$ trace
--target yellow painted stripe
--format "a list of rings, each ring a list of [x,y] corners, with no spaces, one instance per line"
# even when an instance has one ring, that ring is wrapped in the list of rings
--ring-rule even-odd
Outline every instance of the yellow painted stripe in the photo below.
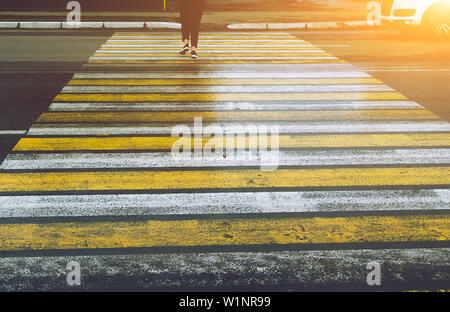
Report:
[[[427,110],[339,110],[335,111],[319,110],[311,111],[249,111],[243,112],[235,111],[169,112],[51,112],[43,113],[36,121],[40,123],[67,123],[90,122],[97,122],[101,123],[114,122],[193,122],[195,117],[201,117],[204,122],[227,121],[300,121],[323,120],[436,120],[441,118],[439,116]]]
[[[320,148],[329,147],[333,148],[352,147],[360,148],[375,147],[411,147],[450,146],[450,133],[428,133],[422,134],[409,133],[405,134],[365,134],[321,135],[307,135],[301,136],[279,135],[279,148]],[[55,137],[50,138],[32,137],[25,137],[20,139],[16,146],[14,147],[13,151],[51,151],[74,150],[165,150],[170,150],[174,144],[180,138],[174,137]],[[203,138],[203,145],[207,142],[214,144],[217,148],[221,147],[236,148],[248,148],[249,145],[248,138],[243,139],[242,137],[226,145],[226,138]],[[271,138],[267,137],[268,149],[271,145],[270,142]],[[190,147],[194,146],[192,138]]]
[[[171,57],[178,56],[177,53],[97,53],[92,56],[97,57],[103,57],[107,56],[108,57],[112,56],[117,57],[133,57],[137,56],[148,57]],[[267,57],[267,55],[260,54],[254,53],[202,53],[202,57]],[[333,56],[332,54],[320,52],[305,52],[299,53],[293,52],[291,53],[277,53],[275,57],[294,57],[301,56],[299,57],[314,56],[322,56],[324,57],[329,56]]]
[[[141,94],[137,93],[129,94],[109,94],[105,93],[93,94],[59,94],[55,97],[54,101],[81,102],[145,102],[158,102],[165,101],[169,102],[176,101],[196,101],[200,102],[219,101],[283,101],[306,100],[407,100],[407,98],[398,92],[341,92],[339,93],[248,93],[197,93],[175,94]]]
[[[102,46],[102,48],[96,51],[109,50],[168,50],[172,47],[120,47]],[[322,50],[319,48],[314,46],[298,47],[282,47],[273,46],[269,47],[258,47],[258,51],[269,50],[279,50],[286,51],[307,50]],[[249,47],[233,47],[223,46],[225,47],[215,48],[213,49],[220,50],[249,50]],[[202,51],[202,47],[200,47],[198,51]],[[203,48],[204,51],[209,49],[207,48]]]
[[[254,188],[283,187],[347,187],[370,186],[421,185],[445,185],[450,184],[450,167],[414,167],[412,168],[347,168],[325,169],[281,169],[274,171],[248,170],[210,170],[178,171],[119,171],[97,172],[46,172],[24,173],[0,173],[0,191],[7,192],[36,191],[70,191],[121,190],[200,189]]]
[[[382,82],[375,78],[295,78],[265,79],[249,79],[227,78],[214,79],[200,78],[190,78],[188,79],[73,79],[68,82],[68,85],[131,85],[135,86],[144,85],[294,85],[292,84],[299,85],[315,85],[320,84],[330,85],[365,84],[382,84]]]
[[[320,244],[351,243],[448,241],[450,237],[450,215],[409,215],[407,216],[367,216],[326,218],[322,217],[306,218],[275,218],[172,220],[167,221],[155,220],[103,222],[74,222],[35,224],[0,224],[0,251],[25,250],[41,250],[101,248],[177,247],[195,246],[226,246],[280,244]]]
[[[177,64],[179,63],[184,64],[188,63],[209,64],[240,64],[263,63],[290,64],[298,64],[321,63],[347,63],[343,60],[338,60],[330,59],[318,60],[314,59],[308,60],[254,60],[250,59],[246,60],[213,60],[207,61],[197,60],[193,60],[190,58],[178,61],[176,60],[165,60],[167,61],[159,60],[93,60],[89,60],[89,63],[107,64]]]

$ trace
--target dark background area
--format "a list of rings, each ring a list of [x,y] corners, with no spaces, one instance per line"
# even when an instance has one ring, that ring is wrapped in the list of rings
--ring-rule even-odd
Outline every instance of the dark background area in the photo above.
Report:
[[[132,11],[137,11],[141,10],[150,11],[160,11],[163,7],[163,0],[91,0],[87,1],[78,1],[81,5],[82,10],[89,11],[119,11],[123,10]],[[19,10],[50,11],[65,11],[67,4],[71,0],[0,0],[0,10],[7,10],[12,11]],[[178,2],[174,0],[167,0],[167,3]]]
[[[206,11],[224,11],[229,10],[246,11],[285,10],[322,9],[322,4],[327,4],[327,1],[315,0],[220,0],[206,0]],[[77,0],[81,5],[82,11],[92,12],[99,11],[163,11],[163,0]],[[67,4],[70,0],[0,0],[0,11],[65,11]],[[166,10],[172,11],[177,9],[180,0],[166,0]],[[351,2],[366,1],[366,0],[346,0],[342,2]],[[333,2],[335,6],[337,2]]]

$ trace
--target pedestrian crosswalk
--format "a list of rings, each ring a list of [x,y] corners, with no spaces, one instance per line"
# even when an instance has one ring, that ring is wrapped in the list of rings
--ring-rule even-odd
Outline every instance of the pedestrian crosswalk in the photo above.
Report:
[[[242,33],[242,37],[238,35],[232,36],[224,34],[208,34],[202,35],[202,58],[196,62],[201,64],[270,63],[300,64],[311,63],[339,63],[344,62],[318,48],[314,47],[307,42],[287,34],[273,34],[273,35]],[[143,64],[150,62],[157,64],[162,64],[194,62],[192,60],[182,60],[177,56],[173,54],[173,50],[179,48],[179,38],[176,34],[159,36],[132,34],[115,34],[90,59],[89,63],[106,64],[118,63]]]
[[[116,33],[90,58],[85,71],[76,73],[13,149],[0,167],[0,267],[11,268],[20,260],[40,277],[44,268],[72,259],[80,261],[88,287],[116,287],[126,282],[143,287],[229,287],[286,286],[303,288],[344,284],[365,285],[365,264],[370,261],[385,262],[384,281],[393,283],[400,269],[405,280],[418,278],[407,272],[437,272],[423,277],[447,282],[450,253],[450,123],[363,71],[317,47],[288,33],[269,32],[255,33],[202,33],[198,60],[176,54],[180,46],[178,33]],[[170,152],[178,138],[170,136],[177,125],[191,126],[199,116],[206,126],[213,124],[230,134],[239,126],[276,126],[278,130],[279,162],[277,171],[262,171],[259,167],[265,151],[253,151],[257,158],[245,159],[252,147],[248,135],[238,135],[230,142],[223,137],[201,138],[200,147],[212,143],[224,153],[177,160]],[[14,272],[3,270],[0,280],[14,280]],[[46,288],[65,288],[65,278]],[[354,272],[345,277],[336,269]],[[99,263],[110,266],[110,270],[99,269]],[[226,148],[233,149],[236,157],[231,157]],[[412,264],[419,270],[408,270]]]

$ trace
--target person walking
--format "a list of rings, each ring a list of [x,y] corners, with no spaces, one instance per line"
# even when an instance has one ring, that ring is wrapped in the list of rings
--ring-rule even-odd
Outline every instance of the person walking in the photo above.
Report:
[[[199,33],[199,29],[200,23],[203,13],[206,0],[180,0],[181,4],[180,11],[180,16],[182,27],[182,40],[184,45],[180,52],[181,55],[185,55],[190,49],[192,58],[198,58],[197,49]],[[191,41],[191,45],[189,45],[189,40]]]

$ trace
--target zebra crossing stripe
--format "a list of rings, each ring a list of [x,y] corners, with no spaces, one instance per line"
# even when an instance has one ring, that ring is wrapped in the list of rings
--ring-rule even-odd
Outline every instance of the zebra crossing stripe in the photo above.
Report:
[[[222,154],[204,155],[200,160],[192,157],[179,158],[173,157],[170,151],[153,150],[149,149],[145,150],[141,147],[134,149],[114,149],[108,146],[102,150],[100,147],[82,149],[82,145],[72,149],[64,150],[63,145],[56,150],[25,151],[13,153],[7,156],[0,168],[7,170],[34,170],[49,169],[56,170],[73,169],[118,168],[187,168],[224,167],[240,167],[244,169],[261,166],[265,159],[273,158],[273,153],[260,151],[254,153],[252,158],[249,151],[239,150],[233,153],[231,157],[225,150]],[[414,150],[396,147],[395,149],[383,149],[377,150],[361,148],[357,149],[319,150],[280,150],[277,154],[279,167],[288,166],[343,166],[409,165],[450,164],[450,148],[415,148]]]
[[[279,148],[325,148],[329,147],[340,148],[399,147],[443,147],[450,146],[450,133],[404,133],[400,134],[342,134],[320,135],[283,135],[279,136]],[[13,150],[16,151],[44,151],[99,150],[170,150],[173,145],[179,138],[175,137],[140,137],[49,137],[45,138],[37,137],[22,137]],[[203,138],[203,147],[207,142],[214,143],[217,148],[221,147],[236,148],[249,148],[249,138],[236,136],[236,140],[226,142],[226,138]],[[268,136],[268,148],[272,137]]]
[[[131,170],[123,171],[57,172],[33,172],[29,173],[15,172],[0,172],[0,192],[31,192],[72,191],[152,190],[182,190],[205,189],[222,189],[297,188],[346,187],[374,187],[450,185],[450,167],[398,167],[393,168],[341,168],[319,169],[279,169],[275,171],[245,170],[217,170],[135,171]]]
[[[20,250],[51,250],[107,248],[127,248],[201,246],[219,246],[307,244],[365,243],[384,242],[418,242],[445,241],[450,239],[450,215],[446,214],[429,215],[373,216],[325,217],[300,218],[302,217],[269,218],[266,214],[256,218],[169,220],[149,220],[86,222],[69,222],[0,224],[0,252]],[[417,224],[420,224],[420,231],[416,230]]]
[[[226,85],[222,86],[218,85],[210,86],[195,85],[177,86],[65,86],[60,93],[68,93],[72,94],[83,93],[120,93],[124,94],[131,93],[170,93],[175,94],[198,93],[248,93],[252,92],[257,93],[312,93],[325,92],[329,93],[334,92],[393,92],[394,90],[385,85],[347,85],[342,85],[247,85]]]
[[[81,123],[85,122],[98,123],[110,123],[125,122],[129,123],[162,122],[192,123],[196,117],[200,117],[205,122],[228,121],[296,121],[333,120],[440,120],[439,116],[427,110],[356,110],[324,111],[315,110],[313,111],[284,111],[274,112],[256,111],[236,112],[232,111],[212,112],[52,112],[44,113],[37,119],[37,123]]]
[[[194,73],[190,72],[170,71],[154,72],[150,73],[146,72],[92,72],[75,73],[73,77],[75,79],[155,79],[228,79],[232,80],[239,79],[250,79],[258,81],[258,79],[268,79],[272,80],[285,79],[296,79],[329,78],[373,78],[372,76],[364,72],[353,69],[347,71],[337,70],[331,70],[297,71],[291,71],[293,70],[276,72],[244,71],[238,71],[234,72],[230,71],[219,71],[219,72],[200,70]]]
[[[220,214],[225,215],[229,214],[296,213],[319,213],[323,214],[337,212],[380,212],[404,211],[405,214],[420,210],[429,212],[447,210],[450,205],[450,189],[381,190],[297,191],[280,192],[278,191],[262,192],[218,192],[127,194],[98,194],[76,195],[69,194],[59,195],[2,195],[0,203],[0,216],[5,218],[26,217],[72,217],[82,216],[86,217],[99,216],[147,216]]]
[[[297,43],[310,44],[302,40],[296,39],[245,39],[211,38],[205,38],[201,40],[202,44],[212,44],[229,45],[245,43],[246,44],[254,44],[256,45],[261,44],[266,45],[269,43],[275,45],[284,44],[299,44]],[[107,40],[106,45],[123,44],[137,44],[156,43],[165,45],[166,44],[172,44],[178,46],[180,45],[180,40],[174,39],[155,39],[143,38],[137,39],[122,38],[120,39],[111,39]]]
[[[312,45],[299,40],[284,40],[280,41],[268,40],[203,40],[206,42],[201,45],[206,47],[211,46],[219,47],[222,46],[260,46],[291,46],[305,46]],[[152,45],[156,44],[160,46],[170,46],[177,47],[181,46],[180,41],[174,40],[133,40],[108,40],[104,46],[125,45],[145,45],[147,44]]]
[[[147,102],[151,101],[158,102],[189,101],[193,102],[218,101],[282,101],[305,100],[408,100],[405,96],[398,92],[350,92],[328,93],[324,92],[320,93],[308,93],[303,93],[209,93],[201,93],[197,94],[193,93],[177,94],[148,94],[144,93],[124,94],[99,93],[81,94],[58,94],[53,101],[64,102]]]
[[[303,55],[299,56],[265,56],[267,55],[259,56],[202,56],[202,61],[215,61],[220,62],[243,61],[259,61],[257,62],[266,61],[288,61],[292,62],[303,61],[334,60],[338,60],[335,56],[328,56],[325,54],[321,54],[317,56],[307,56]],[[97,56],[95,55],[90,58],[90,61],[100,61],[104,60],[115,61],[159,61],[163,62],[174,61],[180,61],[182,57],[174,55],[168,57],[158,56],[144,56],[140,55],[136,56],[129,55],[123,56],[118,56],[113,54],[109,54],[105,56]]]
[[[235,40],[271,40],[301,40],[296,37],[292,35],[287,34],[283,35],[263,36],[254,35],[250,36],[248,35],[230,34],[226,36],[214,35],[210,35],[202,33],[200,35],[202,40],[206,40],[210,39],[215,40]],[[175,40],[181,43],[180,35],[152,35],[118,35],[116,34],[109,38],[112,40],[166,40]]]
[[[128,64],[177,64],[182,63],[193,64],[197,63],[198,64],[319,64],[332,63],[339,64],[346,63],[345,61],[337,59],[314,59],[294,60],[290,59],[282,60],[273,60],[269,59],[261,60],[248,60],[244,59],[240,60],[197,60],[193,59],[177,60],[146,60],[136,59],[120,60],[116,60],[105,58],[106,59],[91,58],[89,61],[90,64],[121,64],[119,63]]]
[[[255,51],[254,49],[224,50],[216,49],[206,50],[202,50],[202,56],[262,56],[266,55],[281,56],[306,56],[310,55],[325,56],[330,56],[332,55],[318,48],[301,48],[294,50],[281,51],[273,50],[267,50],[269,49]],[[173,49],[154,49],[156,50],[148,49],[114,49],[100,49],[92,56],[125,56],[135,54],[138,56],[174,56],[174,52]]]
[[[264,126],[271,125],[278,128],[280,134],[296,135],[300,133],[307,134],[337,134],[360,133],[380,134],[383,133],[401,133],[408,132],[417,133],[424,132],[428,133],[441,132],[450,132],[450,123],[443,121],[384,121],[378,120],[376,121],[348,121],[344,123],[341,121],[323,121],[281,122],[271,121],[270,123],[257,121],[247,122],[239,122],[243,126]],[[149,121],[145,123],[135,124],[126,124],[122,123],[101,125],[94,123],[83,123],[57,124],[35,123],[29,130],[27,134],[31,136],[76,136],[97,135],[101,136],[114,135],[171,135],[174,124],[154,123]],[[221,128],[224,134],[235,133],[236,123],[230,122],[215,122],[214,125]]]
[[[203,78],[193,79],[181,78],[175,78],[171,79],[73,79],[68,82],[67,86],[89,86],[87,85],[104,86],[114,85],[121,86],[138,86],[143,85],[148,86],[157,85],[166,86],[177,85],[181,86],[190,85],[317,85],[361,85],[382,84],[382,82],[375,78],[311,78],[273,79],[213,79]]]
[[[158,53],[136,52],[132,52],[122,53],[124,52],[108,51],[110,52],[99,53],[95,53],[91,59],[98,59],[101,57],[108,57],[108,59],[125,59],[123,58],[130,59],[137,57],[144,58],[148,60],[167,59],[179,59],[180,57],[175,55],[172,53]],[[245,57],[247,59],[268,59],[271,57],[261,53],[202,53],[202,59],[214,60],[215,59],[219,60],[224,59],[241,59]],[[295,59],[305,59],[319,57],[331,59],[332,55],[324,52],[312,51],[304,50],[304,51],[292,53],[279,53],[271,56],[272,59],[282,59],[286,58]]]
[[[280,48],[292,48],[311,47],[311,45],[300,42],[272,44],[262,43],[248,43],[229,42],[228,44],[212,43],[203,44],[201,48],[241,48],[271,48],[275,47]],[[111,48],[122,47],[132,48],[139,47],[152,47],[167,48],[178,49],[180,46],[180,44],[167,42],[165,43],[158,43],[158,44],[150,42],[130,42],[122,41],[102,45],[102,48],[107,47],[113,47]]]
[[[250,111],[257,110],[272,111],[295,110],[358,110],[365,109],[369,110],[376,109],[425,109],[417,103],[412,101],[322,101],[318,102],[286,101],[284,102],[270,102],[266,103],[256,102],[208,102],[204,103],[190,102],[180,102],[160,103],[156,104],[151,102],[127,103],[90,102],[82,103],[63,103],[53,102],[48,109],[49,112],[66,111],[78,112],[93,111],[230,111],[239,110]]]
[[[159,53],[174,53],[174,47],[169,46],[147,45],[104,45],[96,51],[106,53],[106,51],[122,51],[122,53],[129,52],[137,51],[141,51]],[[294,47],[290,46],[257,46],[259,53],[276,53],[289,52],[293,53],[305,51],[312,51],[317,52],[321,51],[326,54],[326,52],[317,47],[308,45],[298,45]],[[245,46],[237,46],[223,46],[210,48],[202,47],[202,53],[256,53],[254,47],[249,45]]]

